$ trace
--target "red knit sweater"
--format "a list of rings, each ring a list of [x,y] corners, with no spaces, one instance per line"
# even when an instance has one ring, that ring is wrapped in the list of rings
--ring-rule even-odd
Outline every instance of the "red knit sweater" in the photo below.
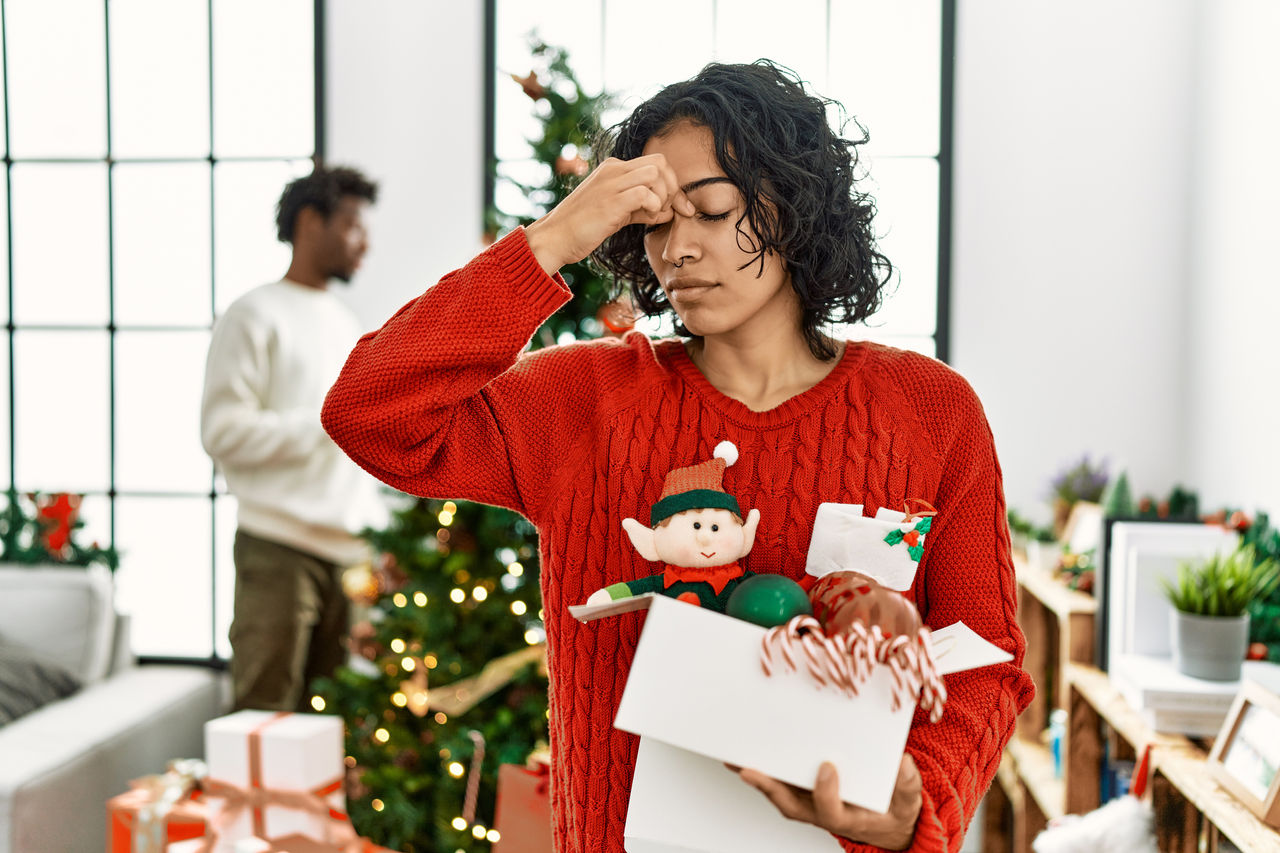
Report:
[[[445,278],[359,342],[326,400],[322,422],[337,443],[372,474],[407,493],[472,500],[512,508],[535,522],[540,534],[541,582],[548,640],[554,829],[559,851],[620,851],[638,739],[612,726],[642,625],[640,613],[580,624],[566,610],[603,586],[654,572],[633,550],[619,522],[626,516],[645,520],[669,470],[709,459],[718,441],[732,440],[742,456],[724,475],[724,488],[763,516],[745,568],[801,578],[817,506],[823,501],[901,507],[905,498],[924,498],[939,509],[911,594],[931,627],[962,621],[1016,658],[1014,662],[946,677],[949,699],[941,722],[930,725],[918,712],[907,744],[924,778],[924,799],[912,851],[956,851],[980,798],[988,788],[1017,715],[1033,697],[1033,684],[1020,667],[1025,641],[1015,622],[1015,596],[1000,471],[982,408],[968,384],[947,366],[917,354],[866,343],[850,343],[840,363],[816,386],[767,412],[755,412],[714,390],[675,340],[653,342],[639,334],[521,354],[539,324],[572,296],[561,279],[546,276],[518,230]],[[874,849],[844,842],[846,850]]]

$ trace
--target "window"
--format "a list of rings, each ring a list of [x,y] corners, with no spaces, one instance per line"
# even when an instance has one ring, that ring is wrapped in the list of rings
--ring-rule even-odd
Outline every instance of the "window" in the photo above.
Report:
[[[792,68],[820,94],[838,101],[870,132],[871,142],[859,150],[879,212],[876,222],[883,250],[897,268],[895,289],[867,327],[835,330],[838,335],[876,340],[946,359],[949,265],[950,113],[955,0],[789,0],[784,14],[770,0],[648,0],[645,4],[604,0],[491,0],[490,26],[493,45],[493,153],[501,167],[493,198],[500,209],[513,214],[530,213],[530,206],[512,181],[538,185],[544,181],[524,142],[539,131],[528,97],[507,76],[530,71],[529,34],[566,49],[576,74],[588,91],[608,90],[618,96],[618,108],[604,120],[611,125],[664,84],[691,77],[706,61],[749,62],[765,56]]]
[[[199,406],[205,354],[214,317],[242,292],[278,277],[288,264],[288,248],[275,241],[274,204],[285,182],[307,172],[322,149],[317,112],[323,3],[318,0],[184,0],[118,0],[94,4],[73,0],[7,0],[0,9],[3,86],[2,276],[6,342],[1,348],[0,477],[19,492],[85,492],[83,541],[112,542],[123,554],[117,578],[117,603],[133,615],[133,647],[142,656],[204,658],[230,655],[226,639],[234,574],[229,556],[236,515],[199,443]]]

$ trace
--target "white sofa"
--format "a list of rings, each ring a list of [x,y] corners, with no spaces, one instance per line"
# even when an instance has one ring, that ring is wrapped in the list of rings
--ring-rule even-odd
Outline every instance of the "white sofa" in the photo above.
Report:
[[[106,799],[127,789],[129,780],[162,770],[171,758],[203,757],[203,722],[227,711],[226,676],[207,667],[137,665],[128,649],[128,619],[114,613],[110,575],[103,568],[31,568],[0,565],[0,634],[41,653],[77,675],[85,686],[73,695],[43,707],[0,727],[0,853],[98,853],[106,848]]]

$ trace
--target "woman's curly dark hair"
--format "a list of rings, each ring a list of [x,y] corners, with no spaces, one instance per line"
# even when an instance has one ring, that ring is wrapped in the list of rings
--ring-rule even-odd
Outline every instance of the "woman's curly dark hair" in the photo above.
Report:
[[[326,220],[333,214],[344,196],[353,196],[372,203],[376,202],[378,186],[357,169],[343,166],[316,166],[309,175],[295,179],[285,187],[277,204],[276,217],[278,240],[292,244],[297,216],[305,206],[313,208]]]
[[[830,101],[808,94],[795,74],[765,59],[751,64],[710,64],[688,81],[667,86],[612,129],[595,148],[600,156],[627,160],[640,156],[647,142],[685,120],[709,128],[714,138],[715,152],[722,169],[745,197],[746,212],[737,224],[740,242],[752,251],[762,270],[766,251],[778,252],[785,261],[801,305],[803,334],[813,355],[825,361],[835,356],[835,344],[821,331],[827,323],[859,323],[879,309],[883,290],[894,268],[877,247],[872,222],[876,210],[873,198],[855,189],[856,147],[869,139],[863,130],[860,139],[842,139],[828,124],[826,108]],[[650,317],[671,308],[645,256],[643,224],[619,229],[591,255],[596,265],[629,283],[636,306]],[[759,240],[752,242],[742,228],[744,219]],[[677,319],[677,333],[689,334]]]

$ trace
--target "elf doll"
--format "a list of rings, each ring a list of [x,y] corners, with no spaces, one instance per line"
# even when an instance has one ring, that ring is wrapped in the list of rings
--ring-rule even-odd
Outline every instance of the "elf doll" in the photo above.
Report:
[[[723,491],[723,473],[738,457],[737,447],[725,440],[716,446],[712,460],[668,472],[660,499],[651,508],[650,527],[628,517],[621,523],[638,553],[647,560],[664,564],[660,574],[610,585],[591,594],[586,604],[598,604],[651,592],[658,593],[722,612],[736,586],[752,574],[738,563],[753,547],[760,514],[755,508],[744,516],[735,497]]]

